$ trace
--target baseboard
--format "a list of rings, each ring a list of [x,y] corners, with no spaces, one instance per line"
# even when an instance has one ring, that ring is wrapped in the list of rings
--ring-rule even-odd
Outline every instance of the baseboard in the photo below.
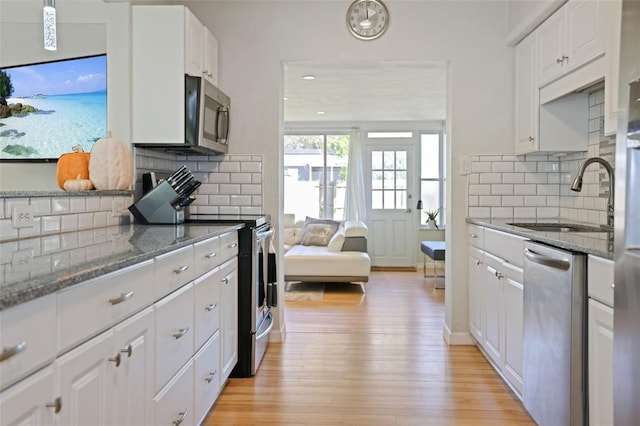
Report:
[[[477,343],[473,336],[468,332],[460,332],[452,333],[445,322],[443,325],[443,336],[448,345],[476,345]]]
[[[269,335],[269,341],[272,342],[284,342],[286,338],[286,323],[283,323],[280,328],[281,329],[277,329],[274,327],[271,331]]]
[[[371,266],[371,271],[383,271],[404,272],[415,272],[417,271],[416,267],[407,266],[407,267],[382,266]]]

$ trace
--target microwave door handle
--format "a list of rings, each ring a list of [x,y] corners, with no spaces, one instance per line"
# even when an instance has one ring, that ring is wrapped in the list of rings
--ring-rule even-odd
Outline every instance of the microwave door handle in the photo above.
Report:
[[[218,117],[217,122],[218,129],[217,127],[218,142],[222,143],[226,143],[228,139],[229,129],[229,111],[228,107],[219,107],[217,113]]]

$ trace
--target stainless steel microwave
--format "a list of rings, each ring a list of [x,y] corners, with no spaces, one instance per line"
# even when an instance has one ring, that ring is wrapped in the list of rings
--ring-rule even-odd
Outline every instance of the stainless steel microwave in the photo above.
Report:
[[[228,153],[230,106],[230,98],[219,89],[204,78],[185,75],[185,143],[184,150],[198,152],[203,154],[214,153]]]

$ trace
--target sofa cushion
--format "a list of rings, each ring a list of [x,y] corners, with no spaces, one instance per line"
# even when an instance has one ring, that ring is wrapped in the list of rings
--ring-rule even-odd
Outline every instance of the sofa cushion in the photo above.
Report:
[[[368,227],[362,222],[358,220],[347,220],[344,222],[345,236],[348,237],[367,237],[368,231]]]
[[[345,236],[344,229],[341,225],[336,232],[332,237],[327,246],[328,252],[338,252],[342,251],[342,248],[345,241]]]
[[[329,252],[326,247],[295,245],[284,256],[284,275],[296,276],[369,276],[370,270],[370,258],[367,253],[359,252]]]

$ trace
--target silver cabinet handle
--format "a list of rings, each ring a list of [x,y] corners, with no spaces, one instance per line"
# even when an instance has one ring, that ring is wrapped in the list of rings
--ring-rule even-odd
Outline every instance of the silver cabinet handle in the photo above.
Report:
[[[187,265],[183,265],[173,271],[176,274],[180,274],[188,270],[189,268],[189,266]]]
[[[564,60],[561,58],[557,58],[556,61],[557,64],[562,64]]]
[[[479,260],[476,260],[476,265],[479,266],[483,264],[483,262]]]
[[[56,414],[60,412],[62,407],[61,397],[58,397],[52,402],[46,404],[45,406],[50,408],[54,408],[54,411]]]
[[[208,383],[211,383],[216,376],[217,375],[217,371],[212,371],[206,379],[205,377],[205,381]]]
[[[26,349],[27,345],[26,341],[23,341],[12,347],[7,348],[3,348],[2,352],[0,354],[0,362],[2,362],[16,355],[21,352],[22,352]]]
[[[176,333],[172,334],[172,335],[176,340],[182,337],[188,333],[189,329],[189,327],[185,327],[187,328],[178,329],[180,330]]]
[[[235,243],[235,242],[231,244],[227,247],[232,248],[236,248],[238,245],[238,243]]]
[[[125,348],[120,350],[121,353],[126,353],[128,358],[132,356],[132,345],[130,344]]]
[[[610,287],[612,288],[610,289],[615,289],[615,283],[611,283]]]
[[[226,277],[222,279],[221,282],[225,284],[228,284],[229,282],[229,281],[228,277]]]
[[[496,270],[494,274],[498,279],[501,279],[503,276],[504,275],[500,272]]]
[[[128,300],[134,295],[133,291],[125,293],[122,293],[119,297],[110,299],[108,301],[111,305],[115,305],[124,302]]]
[[[535,138],[531,136],[528,138],[529,143],[530,142],[536,141],[535,140]]]
[[[212,252],[210,253],[206,255],[205,254],[205,258],[210,259],[216,257],[217,253],[216,252]]]
[[[121,360],[121,356],[119,352],[115,357],[107,359],[109,360],[107,361],[114,362],[115,362],[115,366],[118,367],[120,366]]]
[[[214,304],[211,304],[204,308],[208,311],[211,311],[215,309],[217,307],[217,303],[212,303]]]
[[[469,237],[472,238],[476,238],[479,237],[475,234],[469,234]]]
[[[171,423],[174,424],[172,425],[179,426],[186,418],[188,413],[188,409],[185,409],[185,410],[179,413],[179,417]]]

